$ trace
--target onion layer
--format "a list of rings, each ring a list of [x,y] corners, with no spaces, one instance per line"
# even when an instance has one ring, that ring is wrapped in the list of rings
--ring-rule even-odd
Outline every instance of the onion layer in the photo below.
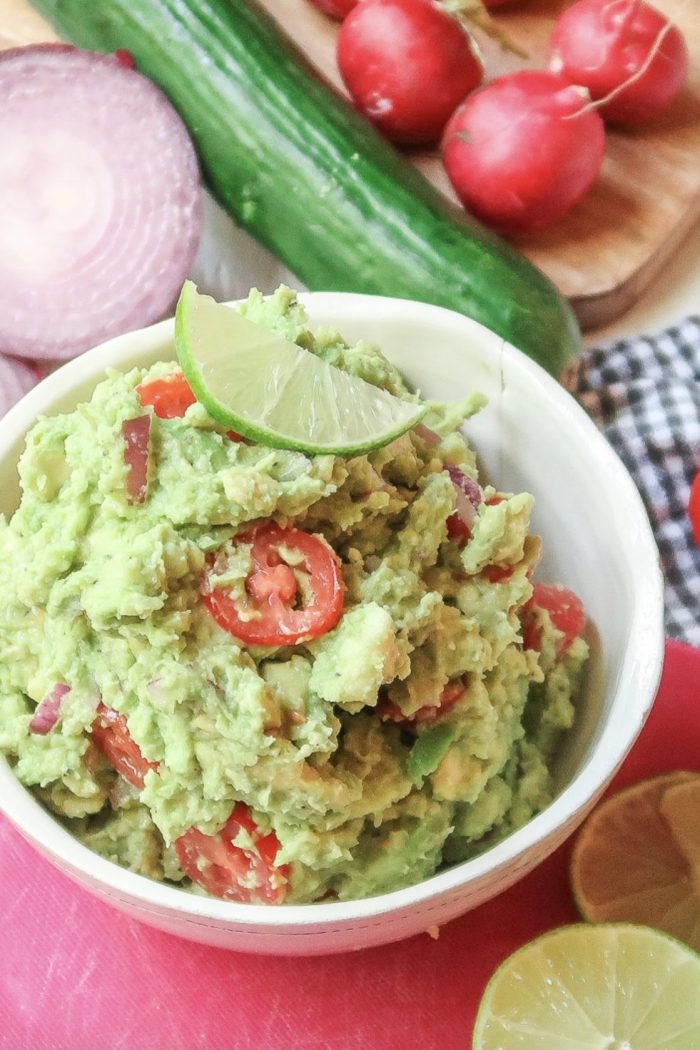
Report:
[[[23,362],[0,355],[0,418],[4,415],[17,401],[37,383],[39,376],[32,368]]]
[[[9,50],[0,55],[0,273],[0,352],[33,358],[66,359],[114,335],[143,326],[165,315],[172,307],[195,256],[201,232],[201,192],[196,156],[183,122],[164,94],[143,76],[113,56],[93,54],[60,44]]]
[[[477,482],[456,467],[448,465],[446,469],[454,486],[456,495],[456,512],[465,525],[471,526],[474,520],[476,512],[482,501],[482,495],[481,490]]]
[[[69,687],[63,684],[56,684],[38,705],[29,724],[29,731],[38,735],[47,735],[57,723],[60,716],[64,698],[70,691]]]
[[[124,458],[128,470],[127,477],[127,488],[129,503],[134,504],[139,504],[144,502],[146,496],[148,483],[148,465],[151,419],[147,414],[124,422],[122,432],[125,441]]]

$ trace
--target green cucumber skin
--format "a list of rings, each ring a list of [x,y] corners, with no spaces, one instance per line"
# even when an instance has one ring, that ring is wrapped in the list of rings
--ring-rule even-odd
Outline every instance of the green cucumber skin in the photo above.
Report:
[[[133,54],[138,68],[164,90],[185,120],[198,152],[206,181],[225,208],[311,289],[361,292],[429,302],[465,314],[486,325],[557,376],[580,347],[580,332],[571,308],[547,278],[507,244],[450,203],[317,76],[268,15],[252,3],[235,0],[32,0],[34,6],[64,37],[83,47],[106,52],[125,47]]]

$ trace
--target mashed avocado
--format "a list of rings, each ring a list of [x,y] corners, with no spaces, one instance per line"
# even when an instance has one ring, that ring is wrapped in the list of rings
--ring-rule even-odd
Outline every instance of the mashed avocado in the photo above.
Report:
[[[423,425],[385,447],[354,459],[306,455],[236,441],[195,402],[180,417],[165,418],[143,403],[141,389],[171,378],[177,366],[165,361],[147,370],[108,374],[89,401],[69,414],[42,419],[31,429],[20,463],[22,502],[10,522],[0,519],[0,744],[18,776],[88,847],[137,872],[234,899],[299,902],[373,895],[411,884],[478,852],[526,822],[552,799],[551,766],[562,731],[570,728],[587,644],[568,635],[554,613],[536,605],[531,580],[541,545],[527,530],[533,498],[479,485],[473,453],[457,427],[484,403],[477,393],[459,405],[431,405]],[[312,334],[292,292],[282,288],[268,301],[253,292],[243,311],[330,362],[400,396],[412,396],[396,371],[372,345],[347,346],[335,331]],[[283,636],[263,645],[245,641],[277,600],[292,619],[312,609],[321,625],[289,645]],[[146,498],[130,496],[123,424],[147,414],[149,419]],[[286,537],[261,570],[255,540],[271,523]],[[334,616],[314,559],[341,582]],[[233,634],[211,610],[218,598],[238,626]],[[523,616],[536,617],[535,644],[523,644]],[[306,557],[293,530],[311,537],[315,558]],[[460,477],[471,494],[470,513],[457,501]]]

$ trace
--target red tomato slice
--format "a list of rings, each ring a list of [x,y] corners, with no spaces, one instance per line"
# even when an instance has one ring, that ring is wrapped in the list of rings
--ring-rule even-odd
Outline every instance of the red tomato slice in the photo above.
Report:
[[[131,738],[125,717],[115,710],[100,704],[97,709],[97,716],[93,725],[91,735],[93,741],[119,774],[132,785],[140,789],[144,788],[144,775],[150,769],[157,769],[157,763],[147,761],[143,756],[138,746]]]
[[[446,519],[447,534],[449,538],[455,540],[461,549],[468,543],[472,536],[471,530],[464,520],[455,512]]]
[[[387,700],[381,700],[377,707],[377,711],[382,721],[391,721],[409,728],[431,723],[446,714],[465,693],[465,686],[462,678],[457,678],[447,683],[437,704],[424,706],[418,709],[413,716],[407,717],[395,703]]]
[[[137,387],[141,402],[145,406],[152,406],[157,417],[166,419],[182,417],[190,406],[196,402],[196,398],[190,386],[183,373],[178,371],[165,378],[156,380],[144,385]]]
[[[241,609],[225,589],[215,587],[215,561],[206,576],[203,585],[204,601],[219,625],[234,636],[248,644],[271,646],[288,645],[320,636],[333,628],[341,617],[344,593],[339,559],[325,542],[301,530],[291,528],[283,529],[274,522],[269,522],[236,537],[239,543],[252,543],[253,569],[245,582],[249,600]],[[279,551],[282,546],[303,556],[299,568],[308,574],[311,600],[303,604],[295,575],[281,557]]]
[[[497,583],[504,582],[512,576],[515,569],[513,565],[504,567],[495,565],[487,565],[483,570],[483,575],[492,583]]]
[[[559,656],[566,652],[576,638],[580,635],[585,623],[585,611],[579,598],[572,592],[560,586],[536,583],[530,601],[524,606],[522,616],[523,648],[539,650],[541,646],[541,631],[531,610],[536,606],[547,611],[555,628],[563,633],[564,637],[556,645]]]
[[[695,538],[699,547],[700,545],[700,471],[696,477],[691,488],[689,504],[689,515]]]
[[[177,372],[171,376],[137,387],[142,405],[147,406],[152,406],[156,415],[160,418],[179,418],[185,415],[186,409],[196,402],[196,398],[183,373]],[[232,430],[227,432],[227,436],[231,440],[238,443],[243,441],[242,437]]]
[[[176,841],[175,846],[180,863],[186,874],[212,895],[227,900],[249,903],[278,904],[283,900],[286,890],[285,882],[289,875],[289,867],[285,865],[276,866],[274,862],[280,845],[274,831],[262,836],[251,816],[249,807],[238,802],[224,828],[215,835],[207,835],[192,827]],[[241,829],[246,830],[253,841],[254,849],[234,846],[233,841]]]

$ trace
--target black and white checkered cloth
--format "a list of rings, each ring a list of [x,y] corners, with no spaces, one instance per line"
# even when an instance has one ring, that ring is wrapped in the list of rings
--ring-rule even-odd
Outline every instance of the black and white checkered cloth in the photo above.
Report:
[[[584,352],[578,368],[567,384],[586,410],[600,426],[638,485],[656,536],[666,580],[666,635],[700,647],[700,551],[693,537],[688,516],[689,488],[700,466],[700,317],[693,317],[653,337],[636,337]]]

